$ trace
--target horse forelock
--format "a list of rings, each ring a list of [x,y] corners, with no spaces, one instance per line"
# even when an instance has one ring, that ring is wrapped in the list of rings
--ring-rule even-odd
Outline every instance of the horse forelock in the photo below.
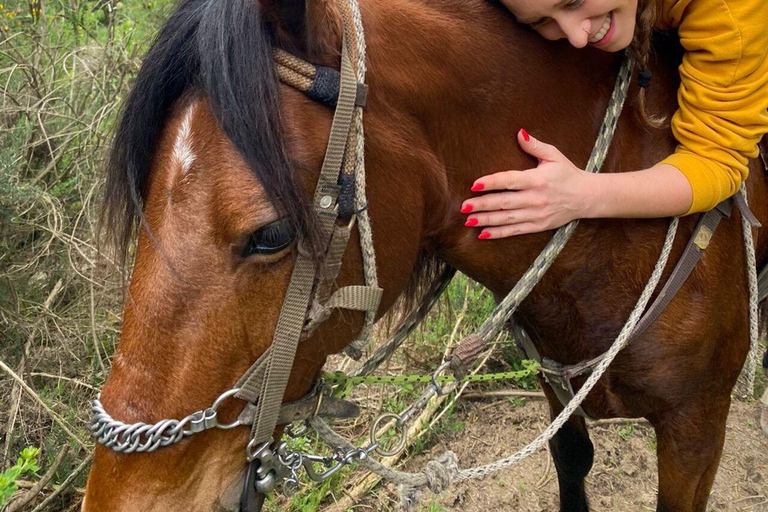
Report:
[[[304,237],[311,242],[314,238],[313,221],[306,196],[285,149],[279,113],[279,87],[272,63],[272,33],[262,17],[260,2],[251,0],[185,0],[163,27],[146,56],[123,108],[109,156],[101,224],[102,230],[123,263],[138,226],[142,223],[146,188],[159,137],[172,110],[185,95],[207,96],[218,124],[263,186],[270,201],[292,219]]]

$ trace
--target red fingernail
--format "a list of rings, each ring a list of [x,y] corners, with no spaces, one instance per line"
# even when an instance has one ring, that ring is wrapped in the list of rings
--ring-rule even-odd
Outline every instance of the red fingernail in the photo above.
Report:
[[[478,219],[474,218],[470,218],[465,222],[465,226],[468,227],[473,227],[477,225],[478,223]]]
[[[490,232],[484,231],[478,236],[478,239],[482,240],[489,239],[491,236]]]
[[[528,133],[525,129],[521,128],[520,132],[521,132],[525,141],[530,141],[530,137]]]
[[[473,211],[473,207],[470,203],[466,205],[461,208],[460,213],[464,214],[469,213]]]
[[[483,183],[476,183],[471,187],[471,191],[476,192],[478,192],[484,190],[485,187]]]

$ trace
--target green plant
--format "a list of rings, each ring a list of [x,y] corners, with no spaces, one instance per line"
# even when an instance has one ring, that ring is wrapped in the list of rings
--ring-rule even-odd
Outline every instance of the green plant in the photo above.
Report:
[[[651,432],[648,438],[646,443],[650,451],[654,452],[654,454],[657,450],[657,439],[655,433],[656,432]]]
[[[618,436],[624,441],[626,441],[635,434],[635,428],[634,424],[627,424],[619,429]]]
[[[23,450],[15,465],[1,473],[0,474],[0,506],[4,505],[8,500],[18,489],[17,481],[23,475],[28,474],[35,475],[38,470],[38,456],[41,451],[37,448],[28,447]]]

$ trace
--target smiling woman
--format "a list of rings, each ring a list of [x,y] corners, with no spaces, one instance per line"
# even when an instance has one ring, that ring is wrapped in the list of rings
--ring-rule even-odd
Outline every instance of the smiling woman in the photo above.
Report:
[[[768,130],[768,2],[761,0],[505,0],[501,1],[518,19],[549,40],[565,39],[577,49],[589,45],[607,52],[616,52],[630,47],[638,65],[640,112],[651,129],[661,123],[647,112],[645,95],[651,79],[648,63],[653,28],[676,29],[685,52],[680,70],[679,106],[670,123],[678,145],[675,152],[654,165],[619,177],[586,173],[553,146],[532,138],[523,129],[517,137],[521,148],[539,160],[539,166],[526,172],[531,176],[522,181],[517,170],[493,174],[475,182],[472,191],[492,192],[462,205],[462,213],[472,212],[465,225],[484,228],[478,237],[484,240],[554,229],[578,218],[679,216],[707,211],[737,192],[746,177],[748,161],[758,155],[757,144]]]
[[[502,3],[514,13],[518,22],[529,25],[547,39],[554,40],[565,38],[575,47],[581,48],[589,44],[599,47],[606,51],[619,51],[629,46],[635,35],[635,19],[639,0],[562,0],[552,5],[540,0],[502,0]]]

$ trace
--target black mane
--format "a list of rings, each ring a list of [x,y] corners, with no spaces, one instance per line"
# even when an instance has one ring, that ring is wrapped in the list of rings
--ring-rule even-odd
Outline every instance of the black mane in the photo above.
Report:
[[[163,27],[144,60],[124,107],[109,157],[102,222],[123,261],[142,217],[143,200],[152,158],[160,132],[174,103],[189,90],[208,96],[216,119],[260,181],[274,205],[289,216],[307,241],[313,239],[308,204],[284,147],[279,116],[278,80],[273,68],[271,35],[262,15],[259,2],[252,0],[183,0]]]

